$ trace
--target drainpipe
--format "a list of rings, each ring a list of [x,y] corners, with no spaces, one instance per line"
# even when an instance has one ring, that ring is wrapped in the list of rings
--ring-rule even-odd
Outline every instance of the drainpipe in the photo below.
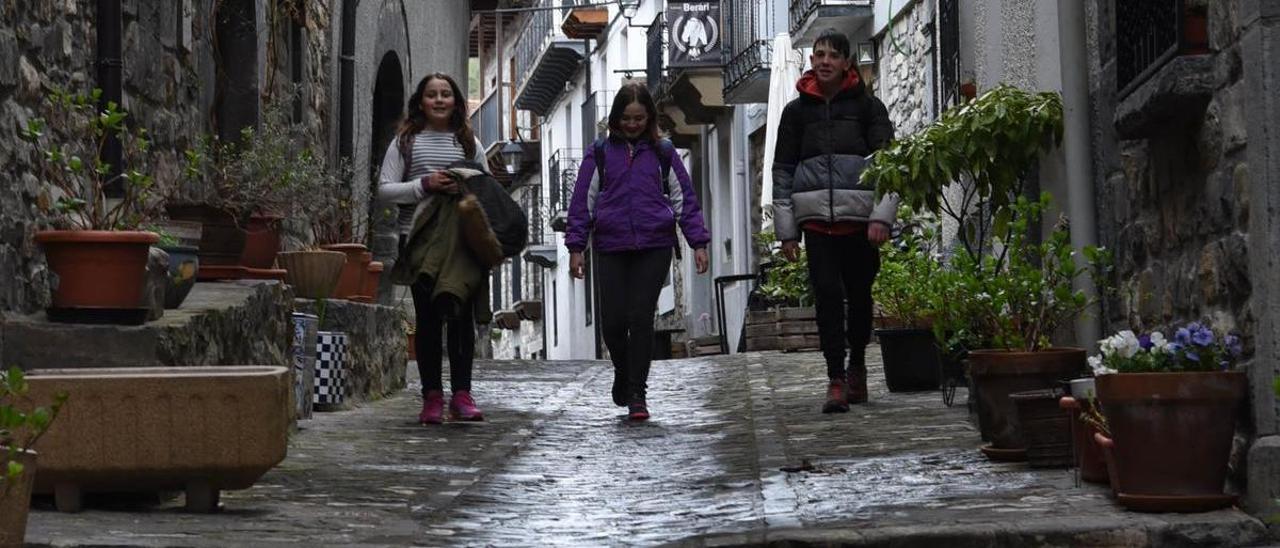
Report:
[[[339,154],[340,158],[351,159],[354,153],[353,148],[353,125],[354,85],[355,23],[358,0],[343,0],[342,27],[340,61],[341,80],[340,85],[340,109]]]
[[[1064,114],[1064,135],[1063,146],[1066,168],[1071,243],[1077,249],[1097,244],[1094,191],[1091,160],[1088,76],[1088,66],[1084,3],[1078,0],[1058,0],[1058,14]],[[1077,345],[1092,351],[1101,337],[1101,307],[1096,303],[1076,320]],[[1075,282],[1075,289],[1084,291],[1090,300],[1097,299],[1097,289],[1091,278],[1087,276]]]
[[[121,41],[122,27],[121,4],[119,0],[97,0],[97,48],[98,86],[103,90],[99,107],[104,108],[109,101],[122,106],[122,72]],[[120,141],[115,137],[109,137],[100,158],[111,166],[110,178],[122,173],[122,150]],[[112,185],[112,189],[119,190],[119,185]]]

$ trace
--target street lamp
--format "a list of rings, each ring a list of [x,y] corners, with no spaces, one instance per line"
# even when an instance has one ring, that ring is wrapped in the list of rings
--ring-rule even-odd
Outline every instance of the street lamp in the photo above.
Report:
[[[640,0],[619,0],[619,2],[622,12],[623,17],[627,20],[629,26],[631,21],[637,14]]]
[[[518,142],[514,140],[508,140],[504,145],[500,151],[504,166],[508,174],[515,175],[519,170],[523,161],[523,146]]]

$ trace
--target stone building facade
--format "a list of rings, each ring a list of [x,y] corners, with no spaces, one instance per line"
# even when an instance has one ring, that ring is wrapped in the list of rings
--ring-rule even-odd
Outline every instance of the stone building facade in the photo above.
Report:
[[[182,152],[203,134],[227,134],[257,123],[264,108],[283,101],[295,124],[303,125],[313,144],[332,163],[345,156],[356,169],[352,184],[359,203],[365,203],[389,136],[419,78],[431,71],[454,74],[465,88],[467,31],[470,1],[406,2],[402,0],[355,1],[181,0],[149,1],[123,0],[120,27],[121,104],[135,122],[149,130],[158,153],[152,172],[160,181],[180,176]],[[40,186],[32,172],[32,149],[18,138],[19,129],[40,112],[42,100],[53,87],[86,92],[99,85],[97,40],[105,29],[95,1],[84,0],[0,3],[0,281],[0,313],[30,313],[48,304],[50,276],[39,248],[31,241],[35,231],[47,224],[34,205]],[[386,238],[368,238],[381,259],[393,259],[395,245]]]

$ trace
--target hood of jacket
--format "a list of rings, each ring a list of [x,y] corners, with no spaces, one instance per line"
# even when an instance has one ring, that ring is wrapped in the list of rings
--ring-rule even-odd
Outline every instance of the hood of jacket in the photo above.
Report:
[[[825,100],[816,72],[812,68],[803,74],[796,84],[796,89],[800,92],[801,96],[819,100]],[[857,71],[852,69],[847,71],[840,90],[836,96],[861,92],[865,85],[861,80]]]

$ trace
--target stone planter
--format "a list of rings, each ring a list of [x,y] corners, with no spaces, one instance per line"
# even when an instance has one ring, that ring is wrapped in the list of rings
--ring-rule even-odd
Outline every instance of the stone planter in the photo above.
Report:
[[[25,533],[28,517],[34,477],[36,473],[36,453],[28,451],[18,453],[17,460],[25,468],[14,485],[7,485],[5,481],[0,481],[0,547],[19,547],[24,545]],[[8,470],[8,449],[0,445],[0,470]]]
[[[167,281],[164,291],[164,308],[177,310],[195,285],[199,266],[198,249],[190,246],[165,246],[160,248],[169,255],[169,265]]]
[[[308,419],[312,417],[314,393],[316,352],[312,350],[318,347],[318,316],[302,313],[293,313],[292,318],[294,330],[293,343],[291,351],[293,370],[293,396],[296,419]]]
[[[42,455],[34,489],[37,494],[54,494],[59,511],[79,511],[83,492],[148,492],[185,490],[187,509],[204,513],[217,510],[221,490],[248,488],[285,457],[290,410],[288,368],[271,366],[193,366],[181,367],[103,368],[34,370],[29,372],[30,398],[38,405],[48,405],[59,392],[69,394],[58,418],[34,447]]]
[[[977,391],[979,425],[983,439],[991,441],[991,445],[983,448],[983,453],[993,460],[1025,460],[1026,444],[1019,426],[1015,406],[1009,395],[1015,392],[1052,388],[1060,381],[1077,377],[1086,369],[1086,355],[1083,348],[1051,348],[1032,352],[1014,352],[999,350],[975,350],[968,354],[970,373]]]
[[[295,251],[293,252],[282,252],[277,255],[278,262],[286,271],[286,282],[294,288],[295,295],[302,298],[317,299],[324,299],[332,296],[347,257],[340,252],[328,251]]]
[[[159,236],[151,232],[123,231],[54,230],[37,232],[34,240],[43,247],[49,267],[58,277],[58,284],[52,294],[52,302],[49,309],[50,318],[56,321],[64,319],[77,322],[138,324],[146,320],[148,306],[144,292],[150,246],[158,241]]]
[[[316,410],[325,411],[342,404],[345,400],[346,392],[345,382],[348,357],[348,339],[346,333],[329,331],[320,331],[317,335],[313,401]]]
[[[1163,512],[1199,512],[1225,507],[1234,503],[1236,497],[1223,493],[1237,417],[1247,392],[1248,381],[1245,372],[1125,373],[1103,375],[1096,378],[1097,393],[1110,428],[1110,450],[1114,459],[1113,484],[1119,504],[1133,510]]]

